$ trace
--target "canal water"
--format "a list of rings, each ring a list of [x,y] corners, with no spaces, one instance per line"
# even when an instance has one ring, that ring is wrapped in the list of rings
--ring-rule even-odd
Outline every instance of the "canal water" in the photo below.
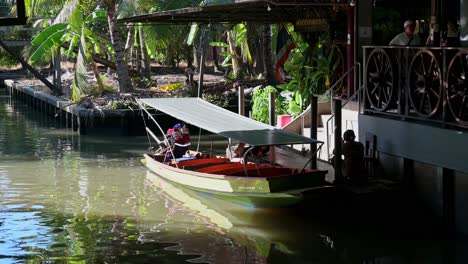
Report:
[[[427,219],[411,206],[397,216],[391,211],[399,208],[394,201],[372,204],[364,209],[358,209],[344,201],[325,202],[331,197],[317,195],[296,208],[283,209],[260,209],[242,207],[221,201],[175,186],[148,172],[140,162],[142,154],[148,147],[147,137],[97,137],[81,136],[69,129],[62,127],[57,120],[38,113],[19,101],[12,100],[0,89],[0,263],[272,263],[467,263],[466,243],[439,238]],[[214,139],[219,143],[219,139],[207,136],[202,142],[207,148]]]

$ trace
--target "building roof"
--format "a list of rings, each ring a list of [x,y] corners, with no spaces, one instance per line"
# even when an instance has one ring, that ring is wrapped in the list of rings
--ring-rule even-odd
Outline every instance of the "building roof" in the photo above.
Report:
[[[349,0],[250,0],[245,0],[243,1],[237,1],[231,4],[191,7],[148,14],[140,15],[119,19],[119,23],[144,23],[167,24],[188,24],[195,22],[207,24],[212,23],[228,23],[251,22],[260,22],[281,23],[294,22],[300,19],[306,19],[323,18],[321,11],[324,7],[341,6],[345,6],[349,5]]]

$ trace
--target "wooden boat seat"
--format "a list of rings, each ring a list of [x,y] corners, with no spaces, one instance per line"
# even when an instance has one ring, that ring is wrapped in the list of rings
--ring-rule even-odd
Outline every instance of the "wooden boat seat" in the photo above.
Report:
[[[246,168],[247,170],[247,175],[253,177],[270,177],[290,175],[292,174],[292,169],[286,168],[277,167],[265,164],[247,164]],[[215,174],[233,176],[246,176],[245,174],[244,165],[240,163],[230,163],[228,164],[216,165],[204,168],[196,169],[197,172],[211,173]]]
[[[227,158],[204,158],[202,159],[198,159],[182,161],[178,162],[178,166],[180,167],[189,166],[199,165],[211,163],[209,164],[218,164],[227,163],[231,161]]]
[[[229,161],[227,161],[223,163],[218,162],[208,163],[207,163],[196,165],[187,165],[182,167],[184,170],[197,171],[200,169],[209,167],[218,165],[223,164],[229,163]]]
[[[210,173],[217,174],[221,174],[225,175],[226,174],[230,174],[237,171],[243,171],[244,169],[244,164],[231,162],[231,163],[216,165],[196,170],[197,172]],[[247,164],[247,169],[249,169],[256,168],[256,164]]]

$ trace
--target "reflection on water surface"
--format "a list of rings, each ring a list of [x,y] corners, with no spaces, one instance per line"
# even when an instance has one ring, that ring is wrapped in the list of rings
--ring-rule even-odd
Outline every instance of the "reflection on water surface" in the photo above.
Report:
[[[140,163],[141,154],[148,148],[146,137],[116,138],[79,136],[69,129],[62,128],[57,120],[51,120],[26,107],[20,102],[1,96],[0,104],[0,263],[49,262],[94,263],[350,263],[453,263],[465,259],[464,252],[456,249],[467,245],[460,242],[452,245],[416,235],[411,237],[389,236],[388,232],[379,233],[380,228],[350,227],[347,219],[330,217],[335,221],[325,220],[312,204],[306,204],[299,208],[281,210],[244,208],[224,202],[175,186],[148,172]],[[206,146],[211,145],[205,136],[204,141]]]

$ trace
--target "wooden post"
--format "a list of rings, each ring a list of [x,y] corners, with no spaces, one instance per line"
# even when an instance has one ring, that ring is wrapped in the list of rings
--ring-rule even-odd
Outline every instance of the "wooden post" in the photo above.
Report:
[[[61,86],[61,53],[60,48],[58,48],[54,55],[54,84],[56,88],[56,89],[61,91],[62,87]]]
[[[271,126],[275,126],[275,94],[271,92],[269,94],[269,123]],[[270,162],[271,164],[275,164],[276,163],[275,146],[271,146],[270,149]]]
[[[239,85],[238,88],[238,111],[239,115],[245,116],[245,104],[244,87],[241,85]]]
[[[355,12],[355,6],[350,5],[348,8],[348,18],[347,51],[347,68],[350,69],[354,66],[354,61],[355,57],[354,53],[355,49],[354,45],[355,45],[354,39],[355,37],[354,27],[355,19],[354,20]],[[354,94],[354,78],[355,74],[348,74],[347,79],[347,96],[350,97]]]
[[[271,92],[269,94],[269,123],[271,126],[275,126],[275,94]]]
[[[317,123],[318,102],[318,98],[312,94],[311,99],[311,104],[310,119],[311,123],[310,130],[310,138],[315,139],[317,139]],[[314,158],[312,155],[314,155],[317,149],[317,144],[315,143],[311,143],[310,146],[310,153],[311,157],[310,168],[313,169],[317,169],[317,156],[316,154]]]
[[[23,67],[27,69],[37,78],[56,94],[60,95],[62,94],[60,90],[59,90],[35,69],[30,65],[23,59],[10,49],[4,42],[0,40],[0,46],[11,55],[18,61],[22,64]]]
[[[442,174],[443,180],[443,188],[442,186],[443,192],[443,218],[442,220],[446,235],[450,237],[454,234],[456,229],[455,226],[455,176],[453,171],[445,168],[440,168],[440,174]]]
[[[206,54],[206,44],[208,36],[207,31],[206,31],[204,32],[203,33],[201,43],[202,48],[201,52],[200,65],[199,79],[198,90],[198,97],[201,97],[201,91],[203,86],[205,66]]]
[[[335,116],[334,129],[334,140],[335,146],[334,157],[334,161],[335,175],[334,184],[344,184],[344,179],[342,171],[342,141],[341,137],[342,131],[342,102],[338,99],[334,99],[334,112]]]

